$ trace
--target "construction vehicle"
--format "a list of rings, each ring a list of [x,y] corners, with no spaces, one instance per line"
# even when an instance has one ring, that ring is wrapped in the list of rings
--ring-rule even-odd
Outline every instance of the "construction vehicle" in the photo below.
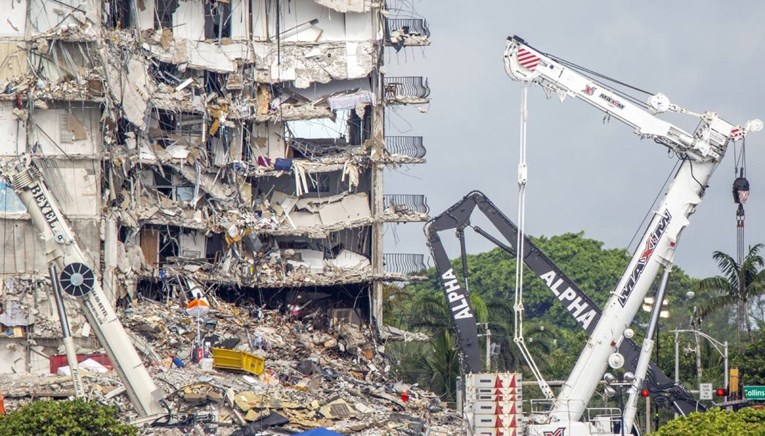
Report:
[[[26,207],[33,223],[40,232],[48,262],[60,270],[60,285],[62,290],[77,299],[86,318],[121,378],[129,398],[138,413],[144,416],[163,414],[165,409],[160,402],[165,395],[154,383],[115,312],[105,295],[71,226],[64,217],[57,201],[46,184],[41,171],[30,155],[23,155],[18,158],[0,163],[0,175],[8,180],[10,185]]]
[[[619,347],[634,333],[629,327],[659,270],[671,268],[679,237],[689,222],[689,218],[701,202],[711,176],[724,156],[730,142],[743,139],[748,133],[761,130],[763,121],[753,120],[740,125],[731,124],[713,112],[695,113],[674,104],[663,94],[651,95],[645,106],[604,84],[573,64],[535,49],[518,36],[508,37],[504,56],[505,70],[512,79],[541,86],[547,94],[557,96],[562,101],[569,97],[581,99],[605,114],[630,126],[641,139],[649,139],[668,148],[679,160],[679,166],[645,231],[624,273],[608,299],[598,320],[593,325],[590,335],[571,373],[548,410],[532,412],[525,430],[530,436],[561,435],[623,434],[631,428],[626,423],[633,422],[636,397],[642,386],[644,374],[653,344],[651,337],[645,339],[638,358],[637,373],[630,378],[628,410],[633,416],[603,416],[597,413],[588,414],[587,406],[608,366],[619,370],[625,363]],[[449,307],[469,368],[480,368],[480,359],[475,356],[477,330],[466,290],[461,285],[450,267],[440,275]],[[700,120],[692,134],[656,116],[667,111],[689,115]],[[434,253],[435,263],[449,266],[449,258],[437,258],[446,254]],[[539,380],[543,392],[552,392],[543,380]],[[525,180],[519,167],[519,182]],[[585,415],[594,419],[583,420]]]
[[[428,221],[426,225],[427,242],[433,256],[437,275],[441,278],[444,289],[450,289],[453,293],[458,283],[439,233],[449,230],[455,230],[461,247],[462,275],[467,282],[470,273],[467,267],[465,235],[465,229],[470,228],[499,247],[511,256],[516,256],[519,229],[486,195],[478,191],[472,191],[442,213]],[[521,235],[525,246],[523,261],[542,281],[580,327],[588,334],[593,332],[601,317],[601,310],[592,299],[525,235]],[[676,413],[683,415],[696,411],[705,411],[706,407],[697,401],[692,394],[664,374],[655,364],[651,363],[648,369],[645,387],[651,395]],[[478,347],[478,337],[465,334],[465,324],[475,325],[475,319],[461,318],[455,321],[466,370],[473,373],[481,372],[480,351]],[[641,348],[632,339],[627,339],[619,346],[619,352],[625,357],[624,370],[635,373]],[[471,218],[476,209],[484,215],[504,239],[500,240],[482,228],[471,223]]]

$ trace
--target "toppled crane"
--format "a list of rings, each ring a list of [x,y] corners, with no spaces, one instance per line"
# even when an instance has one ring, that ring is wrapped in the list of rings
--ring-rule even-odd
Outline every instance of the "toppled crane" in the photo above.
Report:
[[[131,402],[141,415],[151,415],[163,412],[160,401],[164,394],[157,388],[145,367],[102,289],[79,244],[75,233],[64,217],[58,204],[48,188],[39,169],[27,154],[20,158],[3,162],[0,168],[0,174],[10,181],[14,190],[26,207],[44,242],[47,261],[56,264],[61,271],[60,280],[63,291],[76,298],[100,342],[112,361],[123,382]]]

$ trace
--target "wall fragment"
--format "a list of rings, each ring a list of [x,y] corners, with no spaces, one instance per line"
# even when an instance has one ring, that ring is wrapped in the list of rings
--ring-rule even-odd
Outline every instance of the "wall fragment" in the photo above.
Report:
[[[125,118],[139,129],[145,129],[148,109],[148,101],[153,91],[147,72],[146,65],[132,56],[127,62],[127,68],[124,70],[111,63],[106,65],[110,96],[118,103]]]

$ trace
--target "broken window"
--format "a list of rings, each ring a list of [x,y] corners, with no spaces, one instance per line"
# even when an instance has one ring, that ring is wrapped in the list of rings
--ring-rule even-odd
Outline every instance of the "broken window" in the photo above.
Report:
[[[106,27],[110,29],[125,29],[130,26],[131,16],[131,10],[132,0],[107,0],[103,3],[105,22]]]
[[[371,106],[366,106],[360,117],[356,109],[351,110],[351,115],[348,121],[349,131],[349,141],[351,145],[360,145],[371,136],[372,114]]]
[[[153,76],[158,82],[174,86],[178,85],[182,81],[179,77],[180,73],[177,65],[167,62],[163,62],[152,59],[148,69],[149,74]]]
[[[28,51],[26,60],[37,76],[52,83],[60,80],[80,78],[87,75],[89,70],[95,67],[93,47],[86,44],[68,41],[57,41],[45,46],[44,50]],[[102,92],[95,87],[100,85],[94,85],[92,92]],[[7,56],[4,52],[3,56]]]
[[[120,226],[118,230],[118,240],[123,243],[127,242],[129,240],[133,240],[134,243],[135,241],[134,239],[136,235],[136,229],[128,226]]]
[[[158,126],[161,131],[157,141],[164,149],[171,145],[173,141],[170,139],[168,134],[175,132],[177,124],[176,114],[172,112],[163,110],[157,110],[158,120]]]
[[[191,229],[184,228],[180,230],[179,241],[179,248],[181,257],[188,259],[200,259],[206,256],[206,242],[207,238],[199,232]]]
[[[344,230],[330,234],[330,239],[334,245],[333,255],[337,256],[341,255],[341,250],[348,250],[354,253],[367,257],[371,257],[371,227],[366,226],[357,228]]]
[[[207,237],[206,248],[206,257],[208,261],[214,263],[218,263],[222,258],[225,252],[226,246],[223,235],[219,234],[211,234]]]
[[[141,175],[141,181],[146,188],[151,188],[173,200],[179,202],[192,202],[194,199],[195,187],[184,178],[174,173],[173,169],[168,166],[163,166],[161,170],[144,170]]]
[[[168,227],[154,228],[145,227],[141,229],[140,236],[140,246],[147,264],[154,266],[158,266],[173,260],[179,255],[179,242],[180,228],[167,226]]]
[[[251,141],[253,140],[252,129],[252,121],[246,121],[242,130],[242,150],[241,159],[245,162],[250,162],[253,156],[255,155]]]
[[[231,38],[231,7],[230,0],[206,0],[205,5],[205,39]]]
[[[116,139],[118,145],[126,145],[128,133],[135,132],[135,126],[131,123],[125,118],[119,118],[117,122],[117,132]]]
[[[183,202],[192,202],[194,198],[195,187],[191,185],[187,186],[177,186],[175,189],[175,200]]]
[[[173,15],[178,7],[178,0],[156,0],[155,29],[163,28],[172,29],[173,25]]]
[[[309,188],[308,192],[317,193],[325,193],[330,192],[330,174],[318,174],[313,178]]]
[[[160,110],[158,114],[159,118],[159,128],[164,131],[169,132],[174,132],[176,128],[176,118],[175,113],[167,111]]]
[[[172,196],[173,187],[171,182],[161,171],[153,171],[153,184],[147,184],[147,186],[155,189],[159,192],[168,197]],[[163,168],[166,175],[168,170],[169,172],[169,167]]]
[[[211,93],[216,93],[220,95],[224,94],[224,89],[226,81],[227,74],[221,73],[217,73],[209,71],[205,71],[205,86],[206,92]]]

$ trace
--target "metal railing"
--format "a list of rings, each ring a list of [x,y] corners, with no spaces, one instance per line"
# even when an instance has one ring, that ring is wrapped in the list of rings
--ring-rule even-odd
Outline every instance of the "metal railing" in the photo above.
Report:
[[[429,213],[429,207],[427,203],[425,195],[417,194],[384,194],[383,198],[384,210],[392,209],[394,212],[401,213]]]
[[[392,154],[396,154],[416,158],[421,158],[425,156],[426,150],[423,144],[423,138],[420,136],[389,136],[385,138],[385,148]]]
[[[417,272],[424,271],[426,267],[423,254],[395,253],[389,253],[387,254],[383,254],[383,259],[384,271],[387,273],[411,274]]]
[[[291,148],[301,156],[310,159],[319,157],[334,153],[338,153],[346,150],[350,148],[350,145],[346,143],[344,139],[323,138],[319,139],[301,138],[291,138],[288,143]]]
[[[429,96],[430,90],[427,79],[420,76],[385,76],[384,82],[385,99],[395,99],[403,97],[409,97],[426,99]]]
[[[404,35],[408,35],[430,37],[430,31],[427,23],[425,19],[409,18],[404,19],[398,18],[393,19],[387,19],[387,34],[389,38],[392,36],[393,32],[399,31]]]

